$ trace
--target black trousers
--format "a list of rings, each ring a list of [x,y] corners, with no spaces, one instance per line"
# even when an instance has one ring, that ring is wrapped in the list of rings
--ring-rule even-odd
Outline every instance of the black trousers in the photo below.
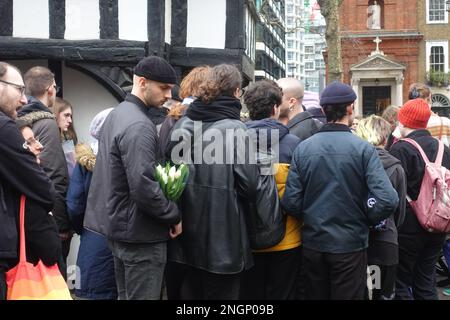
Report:
[[[301,250],[298,246],[297,248],[281,251],[265,252],[253,254],[254,260],[254,267],[244,273],[241,284],[241,299],[250,300],[281,300],[296,299],[297,283],[301,261]]]
[[[350,253],[325,253],[305,248],[303,248],[303,264],[305,276],[305,295],[307,300],[361,300],[365,298],[365,294],[367,281],[367,255],[366,250]]]
[[[380,270],[381,274],[380,288],[373,289],[372,300],[391,300],[395,297],[395,293],[396,271],[397,265],[379,265]]]
[[[243,273],[233,274],[216,274],[192,267],[188,267],[181,289],[181,299],[186,300],[235,300],[239,299],[241,275]]]
[[[167,296],[168,300],[181,300],[181,291],[184,280],[190,268],[184,264],[168,261],[165,268],[165,283],[167,292]]]
[[[6,280],[5,272],[4,271],[0,269],[0,300],[6,300],[7,291]]]
[[[398,239],[399,243],[399,264],[397,270],[396,293],[396,299],[400,299],[435,300],[439,299],[436,289],[436,281],[435,266],[439,257],[445,238],[445,234],[435,234],[422,232],[424,233],[406,234],[399,233]]]

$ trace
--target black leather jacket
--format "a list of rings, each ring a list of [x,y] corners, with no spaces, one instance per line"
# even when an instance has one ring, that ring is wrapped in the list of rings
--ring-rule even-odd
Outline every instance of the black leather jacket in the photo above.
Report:
[[[288,122],[287,126],[290,133],[299,137],[302,141],[308,138],[314,134],[319,131],[319,129],[323,126],[322,122],[321,122],[313,117],[312,114],[307,111],[303,111],[295,116]]]
[[[189,180],[180,202],[180,207],[183,217],[183,233],[177,238],[169,243],[169,260],[192,266],[196,268],[219,274],[232,274],[240,272],[251,267],[253,263],[241,201],[246,201],[254,198],[257,188],[259,173],[258,167],[254,164],[205,164],[203,160],[201,164],[189,164]],[[202,122],[202,134],[215,131],[223,133],[223,138],[227,129],[233,131],[240,129],[246,131],[246,126],[239,120],[225,119],[217,122]],[[176,123],[174,130],[180,129],[184,130],[188,142],[193,143],[194,129],[194,121],[186,116],[182,118]],[[238,155],[238,148],[233,148],[226,150],[224,139],[223,154],[236,159]],[[203,142],[203,151],[209,145],[211,141]],[[190,151],[194,154],[193,147]]]

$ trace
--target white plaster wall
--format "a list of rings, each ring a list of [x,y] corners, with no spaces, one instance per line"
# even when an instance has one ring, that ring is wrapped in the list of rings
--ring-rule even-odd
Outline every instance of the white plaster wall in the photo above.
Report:
[[[64,98],[71,103],[73,107],[74,121],[75,128],[80,142],[91,143],[91,138],[89,134],[89,129],[90,123],[95,115],[104,109],[117,106],[119,102],[105,87],[95,80],[80,71],[63,66],[62,72],[63,74],[63,90]]]
[[[76,40],[99,39],[100,35],[99,23],[100,23],[99,0],[66,0],[66,22],[65,39],[72,40]]]
[[[170,0],[165,0],[165,42],[169,44],[171,44],[171,21],[172,11],[171,7],[172,5],[172,1]]]
[[[226,0],[210,0],[206,1],[202,0],[188,0],[187,34],[187,41],[186,46],[191,47],[212,48],[221,49],[225,48],[226,16]]]
[[[90,143],[92,140],[89,133],[89,129],[90,123],[95,115],[99,112],[107,108],[117,106],[119,102],[105,87],[87,75],[77,70],[63,66],[62,72],[63,80],[64,99],[70,102],[73,106],[74,122],[79,142],[85,142]],[[72,239],[70,252],[67,261],[67,269],[68,283],[70,287],[76,286],[76,274],[77,276],[76,261],[80,242],[80,238],[77,234]]]
[[[42,38],[49,38],[49,15],[48,0],[13,0],[13,37]],[[1,20],[1,13],[0,18]]]
[[[118,3],[119,36],[120,39],[127,40],[148,41],[147,30],[147,0],[133,0],[131,5],[131,0],[119,0]]]

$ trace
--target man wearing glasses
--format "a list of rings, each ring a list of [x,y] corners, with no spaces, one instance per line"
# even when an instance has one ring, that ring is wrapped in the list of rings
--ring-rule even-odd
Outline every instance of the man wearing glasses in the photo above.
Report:
[[[53,183],[56,190],[56,201],[52,213],[57,223],[61,240],[63,260],[64,264],[70,249],[71,234],[71,229],[66,209],[65,198],[68,185],[68,172],[65,158],[61,143],[60,132],[54,115],[51,110],[55,102],[56,95],[59,89],[55,82],[55,78],[53,73],[48,68],[40,66],[34,66],[25,73],[24,77],[29,103],[21,109],[18,116],[31,125],[35,136],[45,147],[40,155],[41,165]],[[65,270],[65,268],[60,266],[60,268]]]
[[[25,142],[14,121],[17,115],[17,110],[27,103],[27,99],[24,94],[24,85],[21,74],[17,68],[4,62],[0,62],[0,191],[0,300],[4,300],[6,296],[5,272],[16,264],[18,260],[18,228],[17,224],[19,208],[19,199],[22,194],[49,211],[53,208],[55,192],[49,179],[36,162],[35,156],[23,147]]]

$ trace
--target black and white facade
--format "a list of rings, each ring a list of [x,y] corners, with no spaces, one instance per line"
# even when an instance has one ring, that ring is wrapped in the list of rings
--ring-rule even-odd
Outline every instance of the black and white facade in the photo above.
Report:
[[[21,0],[0,0],[0,60],[12,62],[24,71],[35,65],[46,65],[55,73],[57,83],[63,88],[61,95],[73,104],[76,128],[84,140],[88,140],[87,129],[93,116],[102,109],[117,105],[132,87],[132,67],[144,56],[157,55],[166,58],[175,68],[181,77],[188,73],[194,66],[230,63],[238,65],[246,81],[253,81],[255,76],[256,26],[258,19],[254,1],[240,0]]]

